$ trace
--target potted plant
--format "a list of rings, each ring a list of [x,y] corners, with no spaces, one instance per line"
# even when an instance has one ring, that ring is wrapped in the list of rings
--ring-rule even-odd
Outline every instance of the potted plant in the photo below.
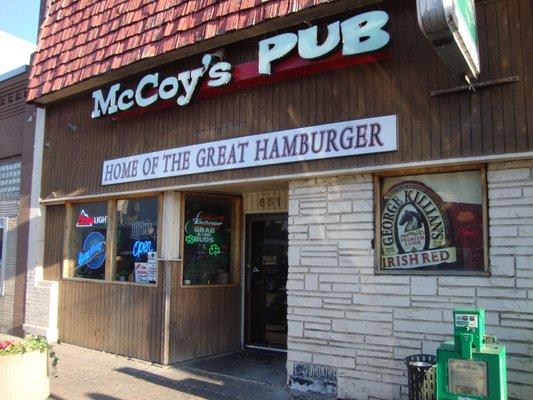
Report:
[[[50,344],[43,337],[31,335],[27,336],[23,339],[0,335],[0,383],[0,399],[5,400],[17,399],[36,400],[44,400],[50,395],[49,374],[49,356],[53,368],[56,365],[58,360]]]

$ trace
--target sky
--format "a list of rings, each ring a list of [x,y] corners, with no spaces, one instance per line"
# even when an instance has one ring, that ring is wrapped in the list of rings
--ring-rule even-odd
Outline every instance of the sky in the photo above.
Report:
[[[0,30],[8,33],[35,44],[37,39],[38,21],[40,2],[39,0],[0,0]]]
[[[35,44],[37,39],[38,21],[40,0],[0,0],[0,55],[0,75],[29,63],[31,53],[35,50]]]

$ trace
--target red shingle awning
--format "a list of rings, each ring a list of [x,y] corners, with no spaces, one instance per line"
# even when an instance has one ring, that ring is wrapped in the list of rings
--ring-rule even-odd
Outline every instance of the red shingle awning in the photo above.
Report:
[[[233,31],[244,29],[273,18],[284,16],[332,0],[52,0],[42,26],[37,51],[34,57],[30,75],[28,101],[33,101],[43,96],[96,76],[124,67],[142,59],[146,59]]]

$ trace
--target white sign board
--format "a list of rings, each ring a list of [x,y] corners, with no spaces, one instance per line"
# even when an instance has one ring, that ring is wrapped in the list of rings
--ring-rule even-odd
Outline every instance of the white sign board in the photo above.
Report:
[[[397,149],[397,120],[396,115],[385,116],[325,124],[223,140],[104,161],[102,173],[102,185],[106,185],[225,170],[296,162],[393,151]]]

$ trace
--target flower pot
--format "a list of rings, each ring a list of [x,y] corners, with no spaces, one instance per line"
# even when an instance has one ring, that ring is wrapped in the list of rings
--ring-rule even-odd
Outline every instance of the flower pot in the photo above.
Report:
[[[0,356],[0,400],[18,400],[22,399],[29,400],[45,400],[50,394],[50,388],[48,372],[48,352],[33,351],[22,354],[17,354]]]

